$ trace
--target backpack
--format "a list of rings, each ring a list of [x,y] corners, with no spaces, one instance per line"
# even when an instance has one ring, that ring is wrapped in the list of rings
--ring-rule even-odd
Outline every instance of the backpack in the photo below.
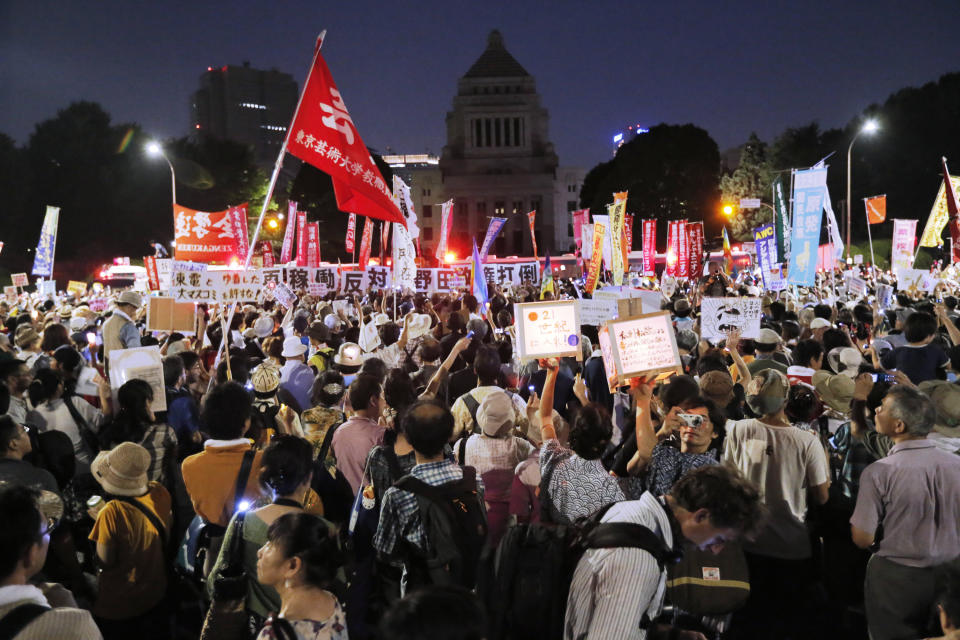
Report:
[[[731,541],[726,543],[721,551],[716,554],[689,544],[681,561],[668,568],[667,598],[670,603],[684,612],[702,616],[722,616],[733,612],[745,605],[750,595],[749,573],[745,555],[739,543]]]
[[[676,561],[678,554],[666,547],[660,537],[647,527],[632,523],[600,523],[613,502],[591,515],[578,519],[571,525],[557,526],[538,523],[515,525],[507,530],[495,552],[486,554],[482,578],[477,590],[488,611],[491,623],[491,637],[507,640],[534,637],[540,640],[563,639],[566,604],[574,571],[585,550],[602,548],[636,548],[645,550],[655,558],[662,573],[667,564]]]
[[[277,426],[276,419],[282,405],[278,402],[276,404],[254,403],[251,413],[251,425],[247,437],[259,442],[267,436],[269,430],[273,432],[277,432]],[[269,440],[262,440],[265,442]]]
[[[473,396],[471,391],[470,393],[464,394],[463,399],[466,406],[472,418],[472,425],[470,433],[475,434],[481,432],[477,420],[477,414],[480,403]],[[463,434],[466,436],[469,434]]]
[[[393,486],[415,495],[426,540],[426,549],[421,549],[411,544],[403,536],[403,561],[408,574],[407,591],[429,584],[449,585],[456,584],[472,589],[476,584],[478,567],[482,551],[485,545],[488,531],[485,508],[477,490],[476,469],[464,466],[462,479],[435,486],[427,484],[409,474],[399,479]]]

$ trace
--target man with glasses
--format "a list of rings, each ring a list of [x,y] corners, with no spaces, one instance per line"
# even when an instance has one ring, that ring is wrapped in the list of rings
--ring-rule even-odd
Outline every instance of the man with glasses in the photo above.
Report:
[[[9,406],[5,413],[21,424],[26,422],[28,407],[25,394],[30,384],[32,377],[29,369],[23,360],[6,360],[0,362],[0,383],[8,389],[10,398]]]
[[[89,612],[77,608],[70,593],[58,585],[43,584],[36,586],[29,582],[44,566],[50,541],[50,533],[57,523],[40,512],[38,492],[26,487],[13,485],[0,486],[0,511],[3,515],[4,526],[0,528],[0,637],[27,640],[54,638],[61,640],[94,640],[103,638]]]
[[[47,490],[59,494],[59,489],[53,475],[46,470],[37,467],[22,459],[33,450],[28,426],[17,423],[11,416],[0,416],[0,482],[26,486],[39,490]]]

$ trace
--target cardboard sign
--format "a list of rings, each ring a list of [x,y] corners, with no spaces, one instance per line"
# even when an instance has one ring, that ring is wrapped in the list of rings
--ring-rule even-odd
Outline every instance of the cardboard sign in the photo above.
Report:
[[[9,286],[4,286],[4,294],[7,300],[12,303],[16,303],[18,296],[18,290],[16,286],[11,285]]]
[[[110,383],[116,403],[116,393],[122,385],[131,379],[141,379],[149,383],[153,390],[154,398],[151,406],[154,412],[167,410],[162,363],[162,357],[158,346],[152,346],[118,350],[114,350],[109,353],[109,367]]]
[[[191,334],[195,333],[196,305],[191,302],[178,302],[170,297],[148,297],[147,302],[147,331],[158,331],[168,333],[177,332],[185,334]]]
[[[575,300],[527,303],[514,303],[514,316],[516,320],[518,357],[523,360],[553,357],[574,357],[578,360],[582,360],[582,350],[580,344],[580,321],[578,307]]]
[[[52,280],[38,280],[36,284],[38,292],[41,296],[56,296],[57,291],[56,288],[56,281]]]
[[[29,285],[28,277],[26,273],[16,273],[11,275],[12,283],[14,287],[25,287]]]
[[[69,280],[66,290],[68,293],[72,293],[78,296],[82,296],[86,294],[87,286],[86,282]]]
[[[755,338],[759,336],[761,313],[761,298],[740,297],[736,298],[719,298],[707,297],[702,300],[701,307],[701,335],[703,339],[718,341],[726,339],[727,332],[733,329],[740,329],[742,338]]]
[[[278,283],[272,290],[273,295],[277,302],[287,308],[292,308],[298,298],[286,283]]]
[[[619,383],[632,378],[669,372],[678,374],[682,372],[682,363],[676,342],[670,313],[666,311],[621,319],[607,323]]]
[[[921,269],[902,268],[895,271],[897,276],[897,289],[900,291],[909,291],[912,289],[928,293],[932,293],[936,285],[936,278],[929,271]]]

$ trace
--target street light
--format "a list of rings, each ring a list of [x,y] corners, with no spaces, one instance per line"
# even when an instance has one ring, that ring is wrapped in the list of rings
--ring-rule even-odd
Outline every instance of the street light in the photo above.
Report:
[[[149,141],[145,146],[145,150],[148,155],[153,157],[160,156],[166,161],[170,169],[171,175],[171,186],[173,205],[175,208],[177,201],[176,196],[175,175],[174,168],[168,157],[165,154],[161,145],[155,141]]]
[[[728,217],[728,218],[733,215],[734,211],[734,209],[733,205],[727,204],[722,207],[722,211],[724,215]]]
[[[851,189],[851,168],[852,150],[855,142],[861,134],[872,134],[879,130],[879,125],[877,121],[873,119],[867,119],[854,136],[848,148],[847,161],[847,180],[846,199],[847,219],[846,248],[848,259],[850,256],[850,237],[852,214]]]

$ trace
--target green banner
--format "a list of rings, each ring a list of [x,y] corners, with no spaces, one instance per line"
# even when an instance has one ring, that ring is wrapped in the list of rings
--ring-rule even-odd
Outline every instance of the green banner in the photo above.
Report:
[[[782,175],[778,175],[772,184],[773,196],[774,218],[776,238],[776,246],[777,262],[785,263],[790,250],[790,225],[787,204],[784,196]]]

